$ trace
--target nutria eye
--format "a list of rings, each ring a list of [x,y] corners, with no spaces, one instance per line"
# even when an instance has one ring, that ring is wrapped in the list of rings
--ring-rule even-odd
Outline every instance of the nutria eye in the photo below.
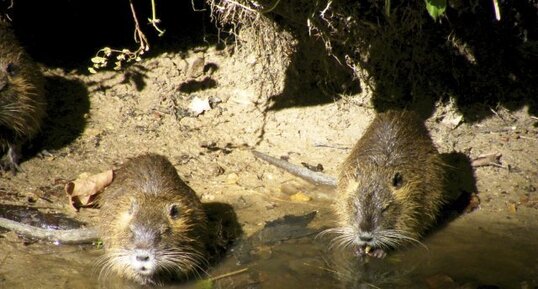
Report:
[[[9,63],[6,67],[6,71],[10,76],[14,76],[16,73],[17,72],[16,69],[15,65],[13,63]]]
[[[179,218],[180,214],[180,210],[177,205],[173,204],[175,205],[171,205],[169,211],[169,215],[172,219],[176,219]]]
[[[403,184],[403,178],[402,176],[398,171],[394,176],[392,180],[392,183],[393,187],[398,188],[400,188]]]
[[[381,213],[382,212],[383,213],[387,211],[390,206],[390,203],[386,203],[388,204],[383,205]]]

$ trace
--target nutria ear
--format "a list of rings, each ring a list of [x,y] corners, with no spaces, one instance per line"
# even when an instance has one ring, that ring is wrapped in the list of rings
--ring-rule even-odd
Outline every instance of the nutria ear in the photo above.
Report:
[[[179,218],[181,214],[180,215],[181,211],[180,208],[177,204],[173,204],[169,206],[168,213],[171,218],[175,220]]]

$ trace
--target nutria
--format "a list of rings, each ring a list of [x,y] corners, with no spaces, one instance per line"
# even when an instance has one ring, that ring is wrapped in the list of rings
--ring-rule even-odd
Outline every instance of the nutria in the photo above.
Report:
[[[442,205],[447,201],[444,195],[445,173],[445,166],[423,122],[415,113],[408,111],[389,111],[376,116],[341,167],[339,178],[335,179],[309,171],[305,168],[294,166],[293,173],[309,180],[328,185],[336,185],[336,200],[334,208],[338,218],[338,227],[326,231],[339,234],[333,241],[342,246],[353,246],[357,254],[383,258],[387,250],[402,246],[406,243],[417,243],[422,234],[434,223]],[[255,152],[256,155],[273,164],[289,170],[286,166],[275,162],[275,158]]]
[[[155,154],[146,154],[129,160],[115,173],[114,180],[99,198],[100,210],[96,228],[64,230],[47,230],[0,218],[0,227],[4,227],[28,236],[64,243],[80,243],[91,242],[99,236],[104,243],[105,253],[98,263],[102,266],[101,274],[104,278],[111,272],[143,284],[157,283],[168,278],[182,278],[198,273],[206,262],[206,250],[208,243],[207,217],[200,201],[193,190],[181,180],[172,164],[163,156]]]
[[[9,26],[0,19],[0,157],[4,156],[0,161],[0,172],[9,170],[14,174],[20,170],[21,146],[37,134],[42,124],[46,109],[46,103],[44,93],[44,82],[42,74],[37,66],[22,48]]]
[[[107,274],[110,270],[123,277],[134,280],[142,284],[153,283],[159,280],[165,273],[183,276],[197,272],[205,262],[206,228],[206,216],[200,201],[192,189],[181,180],[172,164],[165,157],[155,154],[147,154],[127,161],[115,174],[114,180],[101,197],[100,221],[97,228],[105,246],[105,255],[102,260],[103,266],[102,273]]]

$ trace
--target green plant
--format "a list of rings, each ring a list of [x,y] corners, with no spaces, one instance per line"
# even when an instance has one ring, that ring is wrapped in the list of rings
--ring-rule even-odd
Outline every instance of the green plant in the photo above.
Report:
[[[430,16],[435,20],[444,15],[447,5],[447,0],[425,0],[426,4],[426,8]]]
[[[129,0],[130,7],[135,25],[134,41],[140,45],[135,51],[126,48],[120,49],[114,49],[109,47],[105,47],[99,50],[91,60],[93,66],[88,67],[89,73],[96,73],[98,69],[107,68],[110,63],[114,63],[113,70],[121,70],[125,63],[136,62],[140,61],[142,55],[150,49],[149,43],[139,24],[134,5],[133,5],[132,0]],[[159,36],[162,36],[166,31],[158,27],[160,20],[156,16],[156,9],[155,0],[151,0],[152,8],[152,17],[148,18],[148,22],[159,32]]]

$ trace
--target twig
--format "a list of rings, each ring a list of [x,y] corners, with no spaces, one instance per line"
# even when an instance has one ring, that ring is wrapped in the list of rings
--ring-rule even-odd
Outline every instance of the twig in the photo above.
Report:
[[[98,239],[97,231],[94,229],[79,229],[57,230],[51,230],[29,225],[4,218],[0,218],[0,227],[8,229],[22,235],[39,239],[68,244],[75,244],[90,243]]]
[[[325,14],[328,10],[330,7],[332,3],[332,1],[328,1],[327,5],[320,13],[321,19],[322,17],[325,21]]]
[[[534,116],[530,116],[531,119],[538,120],[538,117]]]
[[[538,141],[538,138],[525,136],[519,136],[520,138],[525,139],[533,140]]]
[[[489,154],[481,155],[476,158],[472,160],[471,165],[472,167],[491,166],[498,166],[503,167],[500,162],[500,157],[501,159],[502,154],[498,153],[491,153]]]
[[[242,4],[232,0],[223,0],[225,1],[237,6],[238,6],[250,12],[256,12],[256,10],[250,8]]]
[[[316,147],[321,147],[337,149],[342,150],[348,150],[351,148],[349,147],[337,145],[331,145],[319,143],[314,143],[313,146]]]
[[[140,27],[136,14],[135,8],[132,2],[132,0],[129,0],[129,2],[134,22],[135,22],[135,26],[134,37],[136,43],[140,43],[140,45],[139,50],[148,51],[150,47],[149,48],[149,43],[146,37],[140,28]]]
[[[244,268],[239,270],[231,272],[217,276],[209,278],[209,280],[214,281],[225,278],[240,274],[245,272],[249,270],[249,268]]]
[[[203,12],[207,10],[208,9],[197,9],[195,6],[194,0],[191,0],[191,5],[193,9],[193,11],[198,12]]]
[[[510,132],[514,131],[514,128],[512,127],[506,127],[502,128],[496,129],[485,128],[478,131],[480,133],[491,133],[489,134],[497,133]]]
[[[499,113],[492,108],[490,108],[490,111],[494,114],[500,119],[504,122],[506,123],[505,119],[500,116]]]
[[[302,264],[304,265],[318,269],[335,274],[340,275],[341,275],[341,273],[335,270],[319,266],[313,265],[310,264],[305,262],[305,263]]]
[[[274,4],[270,8],[261,10],[258,12],[264,14],[267,13],[268,13],[272,11],[277,7],[281,0],[276,0]]]

